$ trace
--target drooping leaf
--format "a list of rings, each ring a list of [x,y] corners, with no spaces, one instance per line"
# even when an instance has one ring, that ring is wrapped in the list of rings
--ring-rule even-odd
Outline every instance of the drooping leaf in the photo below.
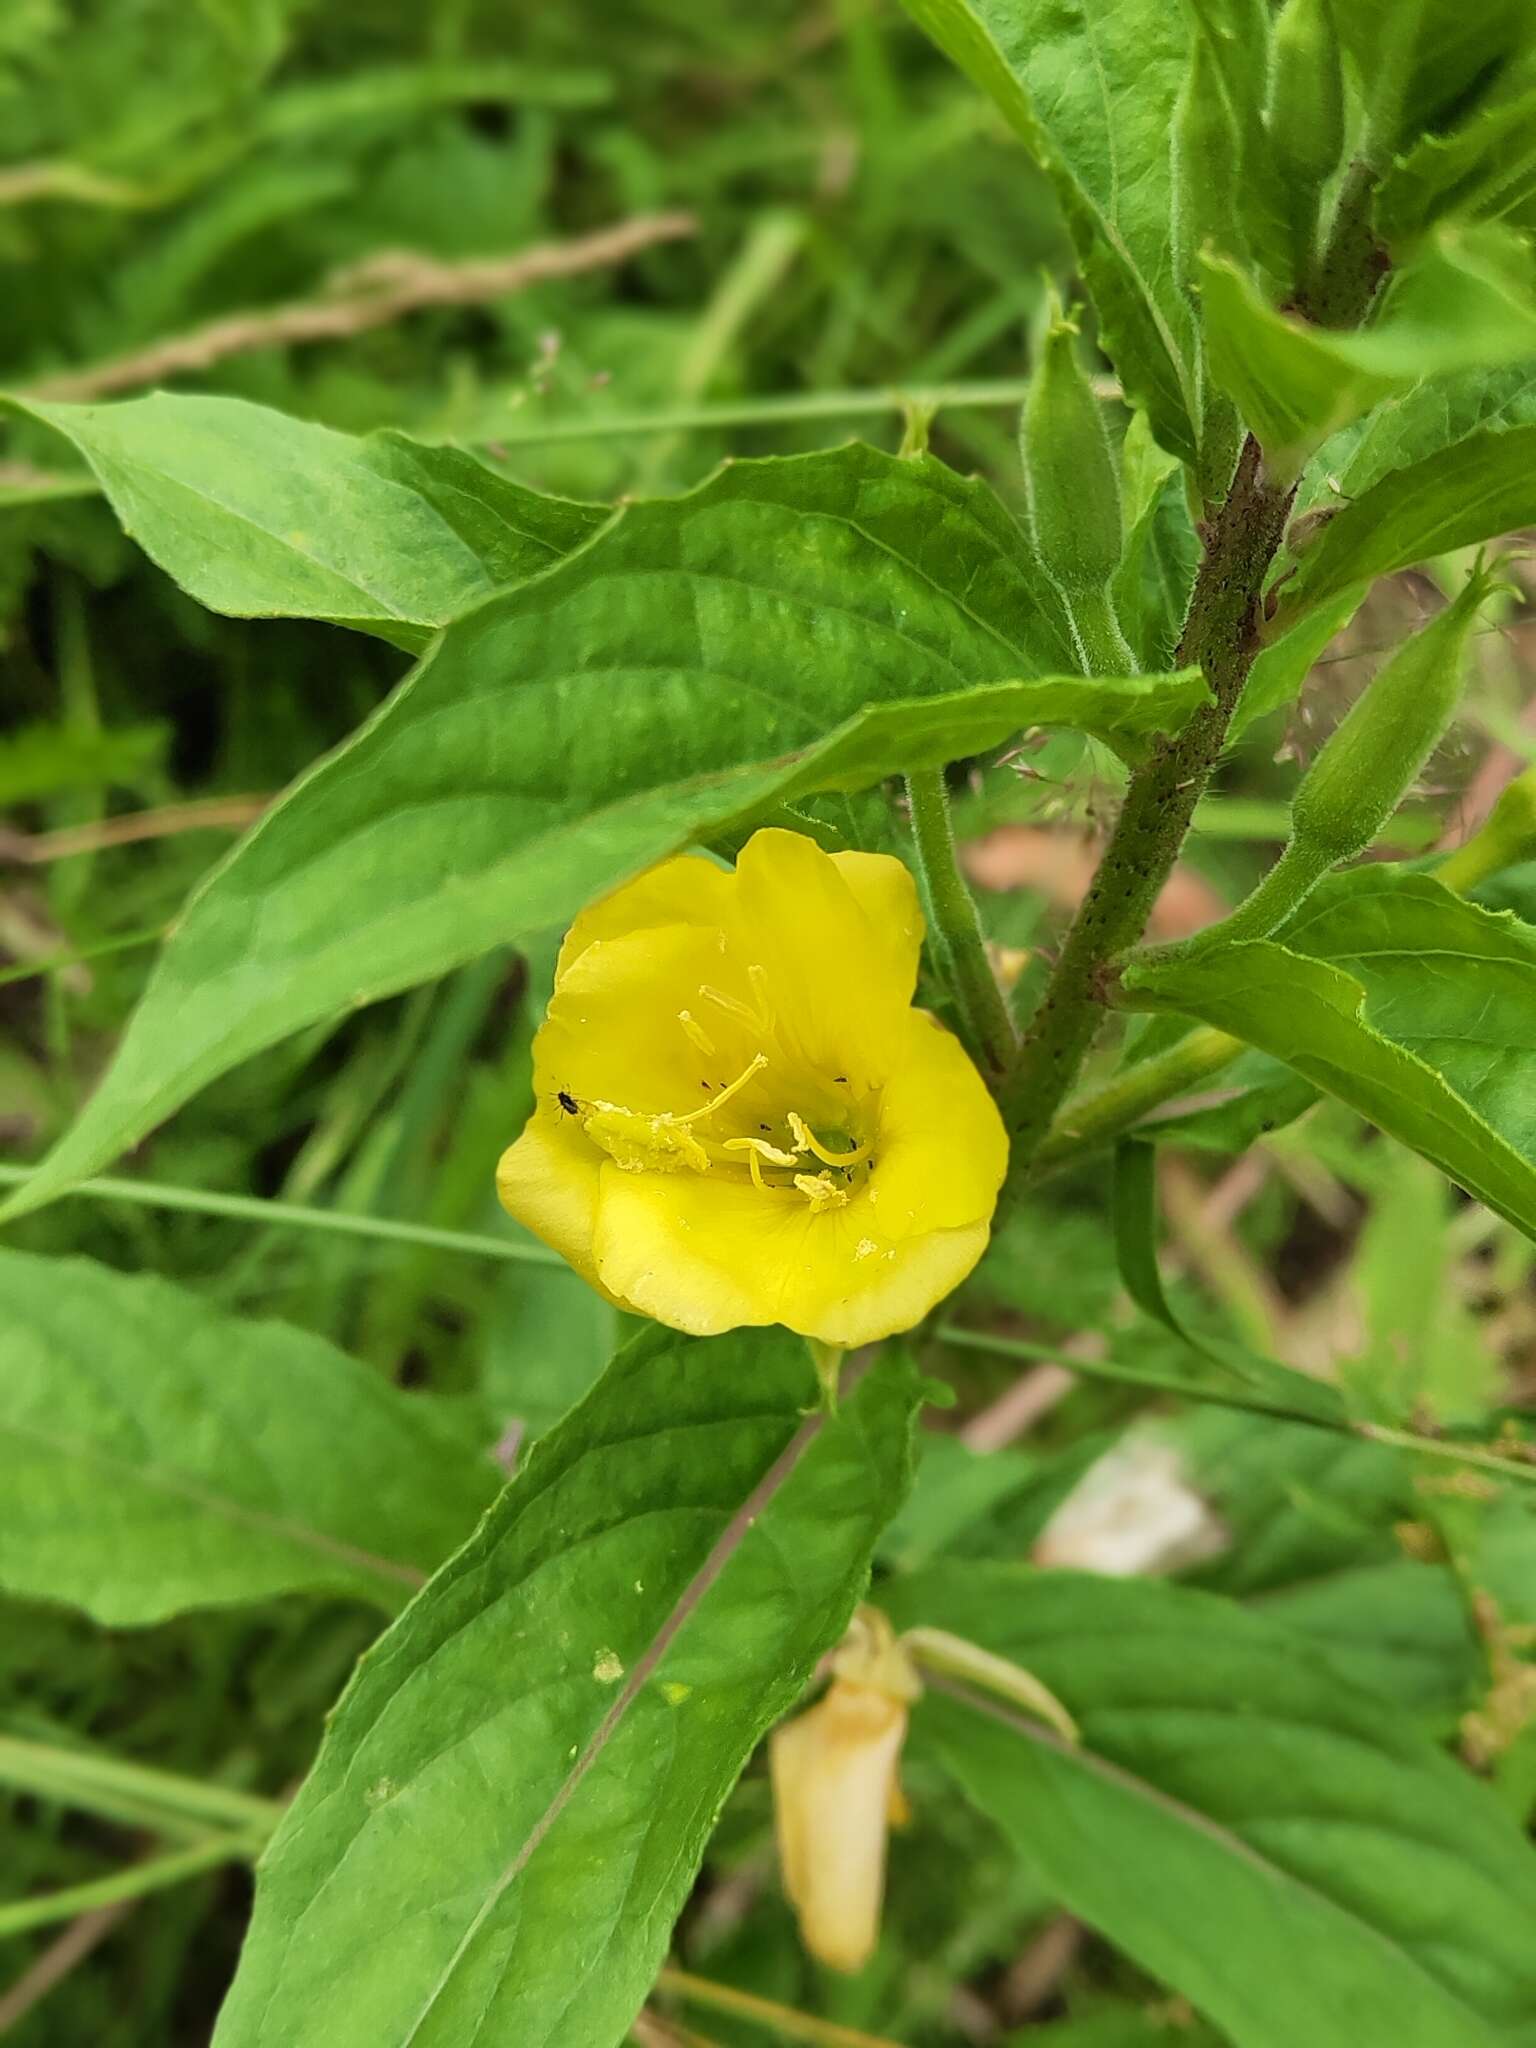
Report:
[[[1339,876],[1321,887],[1275,941],[1244,943],[1160,965],[1129,967],[1125,979],[1130,1006],[1193,1015],[1269,1052],[1440,1167],[1452,1180],[1530,1235],[1536,1236],[1536,934],[1517,920],[1465,902],[1428,877],[1375,866]]]
[[[1336,1389],[1226,1338],[1191,1331],[1174,1311],[1164,1291],[1158,1260],[1158,1224],[1155,1147],[1131,1137],[1116,1148],[1111,1205],[1117,1259],[1122,1281],[1135,1304],[1215,1369],[1218,1384],[1224,1378],[1235,1398],[1267,1406],[1274,1413],[1313,1417],[1324,1423],[1338,1423],[1343,1416]]]
[[[1008,1710],[931,1691],[915,1714],[915,1734],[1073,1911],[1213,2019],[1239,2048],[1349,2048],[1372,2035],[1414,2048],[1486,2048],[1528,2036],[1536,2020],[1536,1965],[1528,1935],[1536,1909],[1536,1855],[1494,1799],[1377,1696],[1347,1683],[1303,1638],[1205,1594],[1151,1581],[1113,1580],[966,1563],[896,1582],[886,1597],[898,1627],[935,1621],[1026,1667],[1055,1691],[1083,1728],[1080,1750]]]
[[[999,745],[1025,725],[1072,725],[1131,750],[1150,732],[1176,728],[1206,696],[1199,675],[1088,679],[1067,673],[1055,623],[1022,562],[1017,531],[995,497],[940,466],[851,447],[812,457],[733,465],[689,498],[633,506],[591,547],[459,620],[374,720],[271,810],[189,904],[116,1059],[72,1135],[20,1197],[28,1207],[103,1163],[229,1065],[314,1020],[442,973],[491,947],[563,924],[585,903],[694,838],[724,833],[775,803],[820,790],[866,788],[887,774]]]
[[[262,1862],[252,1933],[215,2039],[223,2048],[457,2048],[479,2035],[534,2048],[609,2048],[621,2041],[653,1981],[722,1802],[758,1739],[791,1705],[862,1591],[873,1543],[906,1488],[916,1376],[894,1356],[877,1363],[835,1420],[806,1415],[815,1384],[803,1343],[781,1332],[746,1332],[700,1343],[654,1328],[629,1344],[583,1404],[542,1441],[486,1522],[365,1660],[332,1720],[319,1760]]]
[[[1475,432],[1421,461],[1389,472],[1369,490],[1337,511],[1303,559],[1298,575],[1284,593],[1282,623],[1333,608],[1371,581],[1448,550],[1493,538],[1536,520],[1536,424]]]
[[[89,463],[125,529],[165,571],[208,608],[238,616],[315,617],[368,630],[411,650],[424,646],[432,630],[504,584],[538,573],[589,537],[609,515],[608,508],[541,496],[497,474],[463,451],[420,444],[392,431],[358,439],[236,398],[158,394],[112,404],[70,405],[12,398],[5,402],[65,434]]]
[[[1094,298],[1104,341],[1129,396],[1146,411],[1164,448],[1188,462],[1196,459],[1201,426],[1194,368],[1197,346],[1191,310],[1171,261],[1172,173],[1168,137],[1189,60],[1190,34],[1182,9],[1147,0],[1105,8],[1089,0],[904,0],[907,10],[939,47],[996,103],[1013,129],[1053,177],[1071,228],[1085,282]]]
[[[6,1356],[0,1386],[0,1586],[26,1597],[67,1601],[109,1627],[146,1625],[188,1608],[262,1599],[279,1592],[324,1590],[395,1610],[470,1529],[497,1489],[495,1467],[420,1399],[402,1394],[322,1340],[283,1325],[232,1318],[159,1278],[126,1276],[87,1260],[58,1261],[5,1250],[0,1255]]]

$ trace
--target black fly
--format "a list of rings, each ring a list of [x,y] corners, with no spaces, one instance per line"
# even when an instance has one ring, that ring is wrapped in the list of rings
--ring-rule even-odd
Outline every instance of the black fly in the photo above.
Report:
[[[568,1092],[564,1090],[559,1090],[557,1097],[560,1107],[569,1114],[574,1115],[578,1113],[579,1106],[577,1100]]]

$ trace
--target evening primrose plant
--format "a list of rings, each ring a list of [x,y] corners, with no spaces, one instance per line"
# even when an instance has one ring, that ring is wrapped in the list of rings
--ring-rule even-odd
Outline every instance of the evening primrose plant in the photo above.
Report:
[[[1014,1965],[1043,1929],[1086,1928],[1036,2004],[1146,2039],[1150,2010],[1238,2048],[1495,2048],[1536,2038],[1530,1245],[1536,1238],[1536,898],[1529,723],[1499,632],[1528,609],[1517,529],[1536,524],[1536,12],[1523,0],[906,1],[912,19],[978,87],[998,150],[1027,150],[1057,199],[1072,275],[1041,301],[993,482],[944,462],[944,393],[906,393],[903,440],[727,462],[686,494],[585,503],[522,482],[517,443],[347,434],[222,395],[7,399],[22,450],[62,465],[190,596],[215,611],[370,633],[414,665],[375,714],[266,810],[177,912],[138,1006],[83,1109],[39,1164],[10,1174],[12,1219],[74,1193],[369,1236],[400,1259],[470,1262],[387,1356],[251,1315],[159,1277],[7,1247],[0,1586],[117,1628],[298,1594],[378,1610],[382,1632],[342,1682],[311,1767],[243,1785],[257,1736],[210,1761],[210,1783],[51,1742],[41,1713],[0,1735],[0,1783],[150,1832],[108,1882],[0,1902],[9,1933],[256,1860],[255,1908],[215,2048],[614,2048],[698,2007],[808,2043],[923,2048],[1025,2022]],[[199,1091],[278,1045],[329,1046],[357,1011],[436,982],[402,1044],[298,1130],[286,1199],[162,1184],[155,1135]],[[998,821],[1084,868],[1054,907],[973,891],[962,841]],[[1244,776],[1265,789],[1265,861],[1210,859]],[[700,316],[710,334],[763,267],[794,262],[803,225],[779,220]],[[1475,819],[1437,801],[1450,733],[1482,748]],[[1214,892],[1202,931],[1147,936],[1167,886]],[[1149,1544],[1144,1520],[1148,1441],[1160,1491],[1200,1541]],[[441,1206],[374,1215],[414,1157]],[[883,42],[849,17],[864,84],[883,78]],[[411,1153],[427,1101],[452,1127]]]

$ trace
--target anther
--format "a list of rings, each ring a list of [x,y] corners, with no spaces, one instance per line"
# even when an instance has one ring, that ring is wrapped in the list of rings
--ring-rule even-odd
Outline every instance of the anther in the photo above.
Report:
[[[691,1043],[707,1057],[716,1057],[717,1051],[715,1043],[686,1008],[678,1012],[678,1019]]]

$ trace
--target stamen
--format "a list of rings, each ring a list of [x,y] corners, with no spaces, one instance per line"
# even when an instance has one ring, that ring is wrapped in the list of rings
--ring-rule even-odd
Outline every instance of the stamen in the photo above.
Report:
[[[867,1142],[847,1152],[833,1152],[823,1145],[800,1116],[791,1110],[787,1118],[798,1151],[810,1153],[828,1166],[847,1170],[871,1157],[872,1144]]]
[[[769,1065],[766,1056],[759,1052],[736,1079],[711,1097],[710,1102],[682,1117],[669,1117],[668,1121],[680,1126],[686,1126],[711,1116],[750,1082],[760,1070]]]
[[[691,1043],[707,1057],[716,1057],[717,1048],[702,1026],[696,1021],[686,1008],[678,1012],[678,1019]]]
[[[710,985],[701,985],[699,990],[700,996],[713,1003],[728,1015],[747,1026],[755,1035],[762,1036],[766,1031],[766,1019],[740,999]]]
[[[793,1168],[799,1163],[795,1154],[787,1152],[760,1138],[739,1137],[723,1141],[722,1149],[729,1153],[746,1153],[754,1185],[760,1188],[768,1186],[762,1179],[760,1162],[766,1160],[769,1164],[783,1168]]]
[[[846,1205],[849,1199],[848,1189],[835,1183],[829,1173],[824,1172],[818,1175],[798,1174],[794,1176],[794,1186],[809,1201],[813,1213],[820,1213],[827,1209]]]

